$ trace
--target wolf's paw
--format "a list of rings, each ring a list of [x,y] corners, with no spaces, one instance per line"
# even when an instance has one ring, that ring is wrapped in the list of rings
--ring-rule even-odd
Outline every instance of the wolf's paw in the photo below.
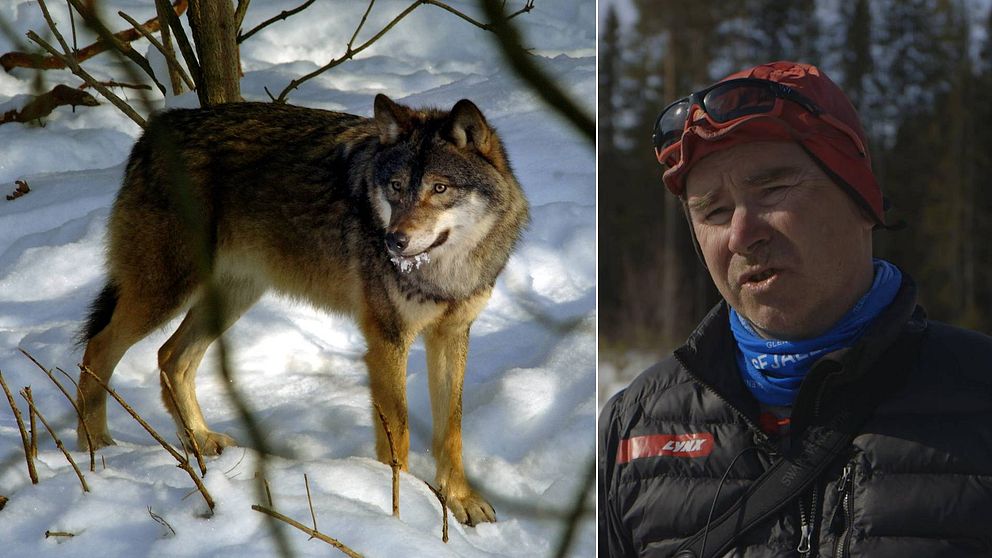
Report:
[[[483,522],[496,522],[496,515],[494,509],[485,499],[473,490],[469,489],[463,494],[457,495],[453,494],[449,494],[446,498],[447,505],[451,512],[458,521],[469,526],[474,526]]]
[[[112,445],[116,445],[116,443],[107,431],[103,430],[102,432],[90,432],[90,438],[93,443],[93,450],[95,450]],[[81,451],[85,451],[89,449],[88,439],[85,431],[81,426],[77,430],[77,441],[78,447]]]
[[[198,447],[201,454],[205,456],[213,456],[220,455],[225,447],[234,446],[238,445],[237,441],[233,438],[227,435],[210,431],[195,434]]]

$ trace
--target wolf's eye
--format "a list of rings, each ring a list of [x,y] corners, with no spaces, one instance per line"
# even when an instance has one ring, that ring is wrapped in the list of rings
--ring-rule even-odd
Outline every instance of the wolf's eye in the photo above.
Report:
[[[390,180],[389,185],[392,190],[397,192],[401,190],[402,186],[402,182],[401,181],[397,179],[392,179],[394,180]]]
[[[435,183],[433,186],[433,191],[438,194],[440,194],[446,191],[447,189],[447,185],[443,183]]]

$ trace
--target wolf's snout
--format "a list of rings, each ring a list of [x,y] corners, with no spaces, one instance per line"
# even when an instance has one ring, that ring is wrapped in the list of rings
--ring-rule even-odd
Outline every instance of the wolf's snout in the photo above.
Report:
[[[400,254],[409,244],[409,236],[402,232],[396,231],[398,232],[391,232],[387,233],[385,239],[386,245],[390,252],[396,254]]]

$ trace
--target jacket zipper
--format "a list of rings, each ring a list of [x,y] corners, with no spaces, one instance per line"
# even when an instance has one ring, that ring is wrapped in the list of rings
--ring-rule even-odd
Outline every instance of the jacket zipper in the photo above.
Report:
[[[845,558],[848,554],[848,549],[850,541],[852,526],[852,521],[850,505],[851,489],[853,482],[853,466],[847,463],[843,469],[843,473],[837,489],[840,494],[841,505],[844,521],[844,530],[837,539],[834,554],[836,558]]]
[[[725,398],[714,388],[699,378],[686,363],[677,350],[674,354],[676,360],[695,382],[711,393],[718,399],[725,404],[744,420],[749,427],[758,437],[760,444],[769,454],[773,456],[778,454],[777,449],[768,437],[756,422],[752,421],[748,416]]]
[[[804,557],[809,556],[811,551],[811,541],[816,522],[816,515],[818,490],[815,482],[810,499],[809,514],[807,515],[803,506],[803,498],[799,500],[800,525],[801,529],[800,534],[800,540],[796,550]]]

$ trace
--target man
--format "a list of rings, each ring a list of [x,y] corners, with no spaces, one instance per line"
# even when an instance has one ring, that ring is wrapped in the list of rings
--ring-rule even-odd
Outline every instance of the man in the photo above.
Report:
[[[886,227],[881,192],[872,172],[864,133],[854,108],[836,85],[813,65],[779,62],[753,67],[670,105],[658,117],[653,139],[667,188],[682,199],[696,247],[723,299],[674,354],[643,373],[605,405],[600,419],[599,556],[754,556],[968,557],[992,555],[992,338],[925,319],[912,279],[892,264],[872,257],[872,229]]]

